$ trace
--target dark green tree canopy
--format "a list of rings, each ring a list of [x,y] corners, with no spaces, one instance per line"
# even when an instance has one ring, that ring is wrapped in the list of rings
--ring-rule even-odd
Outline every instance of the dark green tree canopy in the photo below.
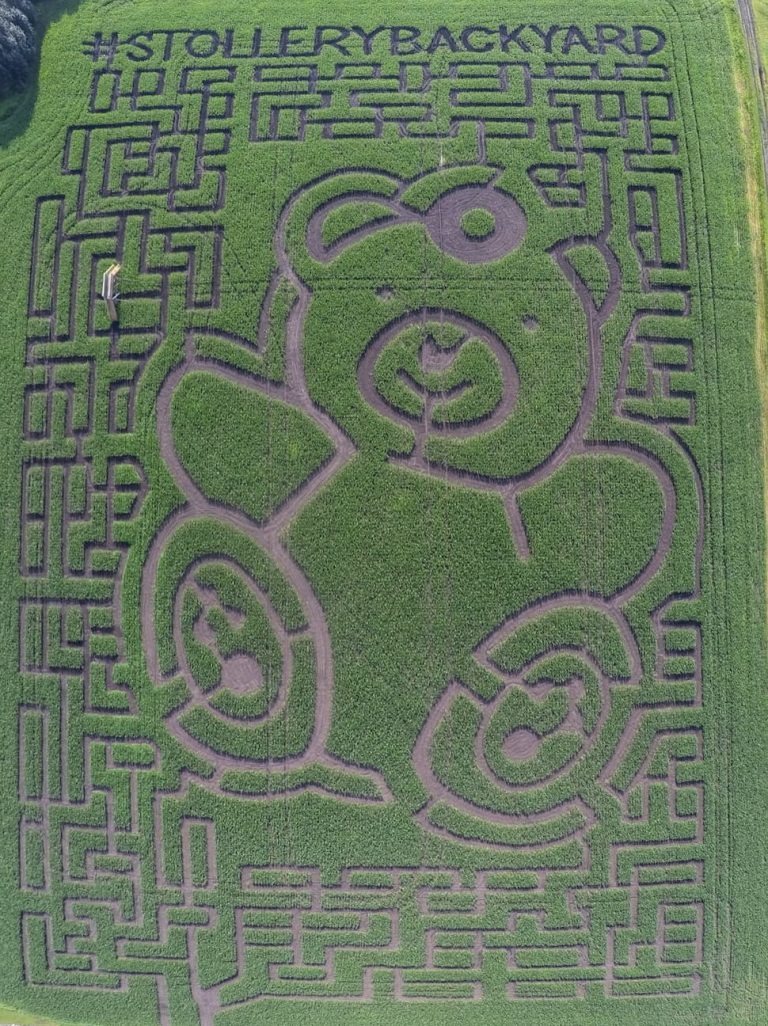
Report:
[[[26,84],[36,56],[35,13],[31,0],[0,0],[0,95],[20,89]]]

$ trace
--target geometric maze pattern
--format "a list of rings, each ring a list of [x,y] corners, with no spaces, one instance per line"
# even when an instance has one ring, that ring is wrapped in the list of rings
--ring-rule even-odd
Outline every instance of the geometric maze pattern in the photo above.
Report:
[[[124,991],[141,975],[156,980],[159,1020],[170,1025],[169,982],[185,978],[202,1023],[212,1023],[217,1009],[269,996],[366,1001],[481,1000],[502,984],[508,1000],[584,997],[596,990],[613,997],[696,994],[702,979],[704,908],[701,634],[698,615],[701,528],[696,543],[693,585],[650,610],[655,662],[648,704],[638,704],[600,778],[619,810],[609,843],[576,841],[572,868],[516,870],[350,866],[330,880],[320,866],[242,866],[240,894],[233,907],[218,883],[216,822],[169,813],[183,798],[191,780],[167,781],[158,744],[141,732],[126,662],[121,593],[126,561],[139,538],[146,491],[136,399],[143,370],[174,322],[195,325],[221,309],[224,235],[218,216],[227,200],[229,150],[237,131],[254,144],[353,138],[447,137],[476,132],[482,146],[494,139],[547,139],[550,157],[528,172],[539,195],[550,208],[583,208],[590,168],[623,162],[623,194],[606,197],[636,259],[638,301],[622,347],[613,414],[641,424],[684,455],[699,502],[702,488],[683,432],[696,424],[695,310],[692,302],[684,177],[672,71],[659,57],[614,61],[453,59],[435,66],[422,57],[391,62],[243,61],[143,67],[122,59],[118,49],[96,59],[87,117],[67,130],[61,165],[62,193],[37,200],[29,287],[19,572],[22,582],[19,659],[24,695],[18,710],[21,883],[25,904],[20,930],[27,984]],[[225,937],[232,970],[225,980],[203,986],[195,973],[208,936]],[[119,324],[110,324],[97,290],[105,267],[116,260],[124,267]]]

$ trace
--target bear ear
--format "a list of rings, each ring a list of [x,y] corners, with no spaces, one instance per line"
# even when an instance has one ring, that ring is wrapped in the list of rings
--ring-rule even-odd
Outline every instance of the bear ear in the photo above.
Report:
[[[581,300],[603,319],[607,318],[613,310],[618,300],[620,288],[620,281],[618,263],[615,256],[605,242],[588,237],[575,237],[553,247],[552,253],[565,276],[578,293]]]
[[[307,228],[307,246],[310,256],[322,263],[328,263],[350,246],[371,233],[402,219],[402,214],[396,202],[370,194],[355,193],[337,197],[329,201],[316,210],[309,220]]]

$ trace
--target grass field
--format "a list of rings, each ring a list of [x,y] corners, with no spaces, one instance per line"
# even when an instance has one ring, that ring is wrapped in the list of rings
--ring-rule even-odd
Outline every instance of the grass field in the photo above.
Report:
[[[758,31],[758,41],[763,64],[764,66],[768,60],[768,3],[764,0],[755,0],[753,8]]]
[[[219,0],[41,3],[44,33],[37,81],[0,109],[2,432],[2,619],[0,986],[0,1020],[131,1026],[507,1026],[757,1026],[768,1021],[768,812],[763,445],[764,212],[754,89],[733,0],[540,0],[535,4],[424,0],[416,6],[290,0],[278,9]],[[103,274],[119,263],[116,322],[100,295]]]

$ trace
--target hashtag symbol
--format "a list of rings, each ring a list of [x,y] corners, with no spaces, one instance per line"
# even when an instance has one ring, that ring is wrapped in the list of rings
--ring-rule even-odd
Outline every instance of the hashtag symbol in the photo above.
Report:
[[[101,32],[97,32],[91,39],[84,40],[82,46],[83,53],[94,62],[105,61],[109,67],[116,54],[119,40],[118,34],[113,32],[109,37],[105,38]]]

